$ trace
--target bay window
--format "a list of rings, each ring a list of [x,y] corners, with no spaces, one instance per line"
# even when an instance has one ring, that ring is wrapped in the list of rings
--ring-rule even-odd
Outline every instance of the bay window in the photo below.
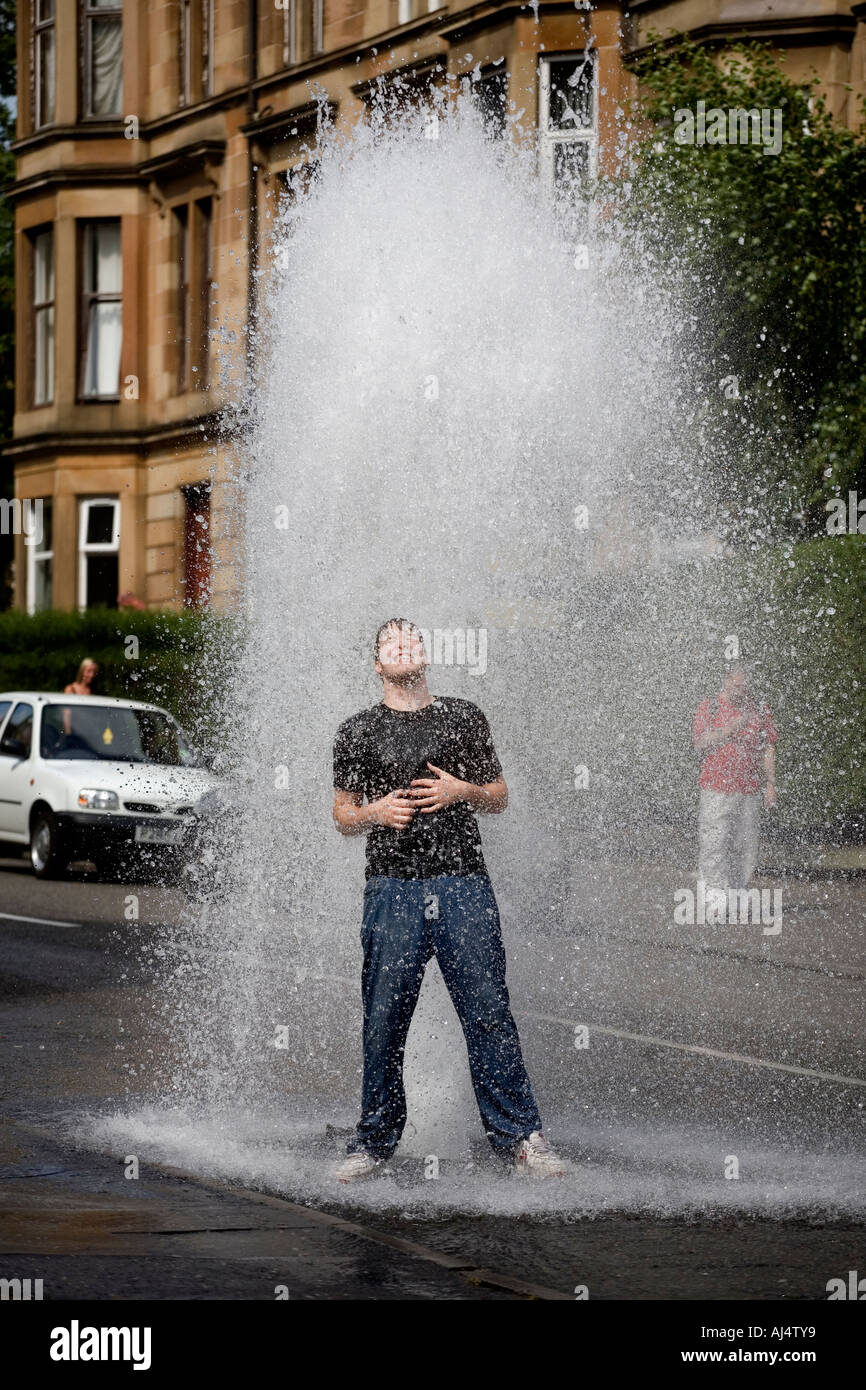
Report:
[[[84,398],[95,399],[118,397],[122,330],[122,272],[120,219],[87,222],[82,224],[81,295],[81,315],[82,350],[80,395]]]

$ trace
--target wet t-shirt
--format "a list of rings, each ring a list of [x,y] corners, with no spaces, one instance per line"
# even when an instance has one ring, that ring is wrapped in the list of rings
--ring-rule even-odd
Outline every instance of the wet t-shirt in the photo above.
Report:
[[[693,723],[693,737],[697,739],[710,728],[719,729],[736,716],[747,713],[749,722],[728,740],[703,755],[699,783],[701,788],[728,794],[754,794],[760,791],[762,783],[762,761],[765,748],[778,742],[778,734],[768,705],[762,701],[743,706],[732,705],[722,690],[714,699],[708,697],[698,706]]]
[[[495,781],[503,774],[486,717],[476,704],[461,698],[436,696],[432,703],[418,710],[398,711],[380,703],[351,717],[340,726],[334,742],[333,782],[336,788],[363,794],[371,803],[399,788],[408,789],[413,779],[436,776],[427,766],[428,762],[465,782],[481,785]],[[426,814],[417,810],[409,826],[402,830],[376,825],[366,835],[366,877],[426,878],[444,874],[487,873],[475,813],[467,803],[460,802]]]

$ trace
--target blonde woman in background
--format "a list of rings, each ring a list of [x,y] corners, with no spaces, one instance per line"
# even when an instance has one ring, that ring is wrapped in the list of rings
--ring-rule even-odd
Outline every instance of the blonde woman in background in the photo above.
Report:
[[[65,686],[64,693],[71,693],[79,695],[92,695],[92,684],[98,672],[98,665],[92,658],[84,658],[80,664],[75,681]],[[70,711],[67,707],[63,712],[63,721],[64,731],[68,736],[71,732],[71,722]]]
[[[98,672],[98,664],[90,658],[85,658],[80,665],[75,681],[65,686],[64,693],[72,693],[80,695],[92,695],[92,684]]]

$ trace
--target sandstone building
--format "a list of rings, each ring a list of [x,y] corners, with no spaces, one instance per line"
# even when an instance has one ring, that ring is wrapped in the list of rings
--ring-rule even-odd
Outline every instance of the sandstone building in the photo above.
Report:
[[[226,391],[243,388],[243,331],[254,309],[256,259],[266,238],[275,199],[289,172],[308,164],[322,95],[335,122],[350,125],[363,119],[377,82],[398,79],[418,102],[434,83],[474,72],[474,93],[494,137],[511,138],[505,113],[523,110],[536,143],[538,176],[549,183],[603,167],[612,157],[616,109],[633,90],[622,58],[641,50],[651,29],[691,32],[703,42],[721,45],[751,34],[787,50],[791,75],[817,69],[836,116],[851,123],[864,88],[866,5],[830,0],[558,0],[531,3],[418,0],[19,0],[17,179],[10,192],[16,212],[17,374],[14,434],[4,453],[18,499],[42,499],[44,523],[38,546],[15,539],[15,605],[26,609],[85,607],[132,595],[149,607],[231,603],[236,580],[232,544],[230,462],[215,430]],[[212,334],[218,324],[240,343],[236,375],[227,382],[216,372]]]

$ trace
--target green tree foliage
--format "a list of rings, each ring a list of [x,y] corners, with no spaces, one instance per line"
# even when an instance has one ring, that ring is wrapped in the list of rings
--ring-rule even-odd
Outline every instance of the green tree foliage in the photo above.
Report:
[[[656,35],[653,48],[633,65],[641,87],[634,118],[642,131],[624,174],[609,191],[634,233],[639,254],[649,257],[662,285],[686,304],[681,344],[686,374],[703,398],[696,401],[696,443],[712,461],[725,523],[757,537],[819,535],[824,529],[827,499],[853,488],[866,494],[866,152],[862,123],[855,133],[833,119],[813,80],[801,86],[784,73],[784,55],[759,44],[744,44],[720,54],[686,40],[666,45]],[[781,151],[764,154],[761,144],[678,144],[676,111],[697,111],[699,100],[709,108],[779,111],[782,123]],[[735,375],[738,385],[720,390],[721,380]]]

